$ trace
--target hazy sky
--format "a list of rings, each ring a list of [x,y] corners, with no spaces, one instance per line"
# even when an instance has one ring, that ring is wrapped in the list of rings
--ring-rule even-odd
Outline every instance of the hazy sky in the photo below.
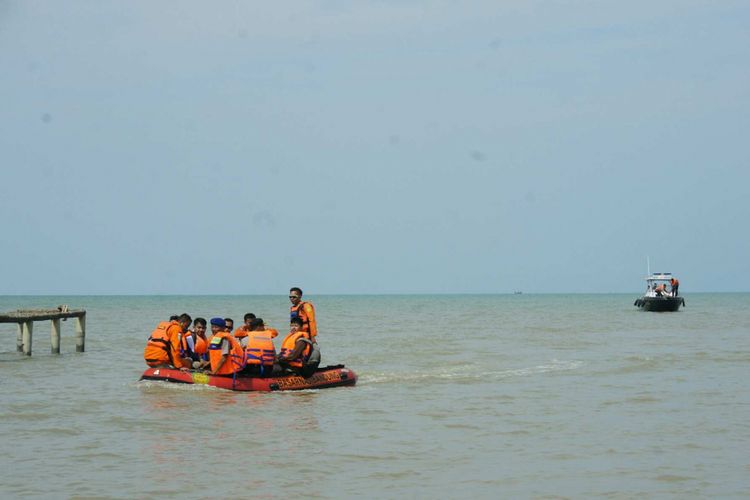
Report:
[[[0,294],[131,293],[283,294],[297,284],[310,295],[332,293],[642,292],[648,255],[652,271],[670,271],[681,277],[681,291],[749,291],[750,285],[750,3],[745,1],[369,1],[244,2],[144,1],[0,1],[0,133],[1,169]]]

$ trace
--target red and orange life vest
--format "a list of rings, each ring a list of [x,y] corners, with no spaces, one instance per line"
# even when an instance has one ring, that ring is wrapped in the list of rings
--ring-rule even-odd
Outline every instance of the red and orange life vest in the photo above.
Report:
[[[309,344],[310,337],[309,333],[305,331],[298,331],[293,333],[289,333],[283,341],[280,353],[282,357],[287,357],[294,351],[297,340],[301,338],[307,340],[306,345],[299,357],[293,360],[285,361],[292,367],[302,368],[304,363],[309,358],[312,347],[310,343]]]
[[[176,347],[175,336],[178,335],[181,329],[179,325],[176,321],[165,321],[159,323],[149,337],[144,352],[144,358],[147,364],[153,367],[165,364],[175,366],[175,358],[179,358]]]
[[[317,333],[317,323],[316,323],[314,307],[311,303],[301,301],[295,306],[290,306],[290,320],[298,317],[302,319],[303,323],[302,329],[310,333],[312,341],[316,339]]]
[[[267,329],[260,331],[252,331],[248,333],[248,343],[245,350],[246,356],[246,363],[249,365],[261,365],[271,367],[273,366],[276,354],[275,348],[272,339],[279,333],[273,329]]]
[[[193,337],[193,341],[194,347],[192,351],[195,355],[201,356],[207,352],[207,344],[206,340],[202,337],[198,335],[193,332],[187,332],[181,336],[180,349],[181,353],[184,357],[188,357],[191,351],[189,347],[188,341],[188,337]]]
[[[241,326],[234,330],[233,334],[235,338],[240,339],[246,337],[250,333],[246,325],[241,325]]]
[[[224,341],[230,342],[229,356],[216,374],[219,375],[229,375],[237,372],[243,369],[245,365],[245,354],[244,350],[237,340],[232,336],[230,332],[222,331],[211,337],[208,347],[209,357],[212,371],[215,371],[222,357],[222,345]]]

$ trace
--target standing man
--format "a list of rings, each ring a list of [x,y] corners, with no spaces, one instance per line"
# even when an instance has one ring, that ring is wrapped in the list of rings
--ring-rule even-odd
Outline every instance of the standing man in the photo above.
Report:
[[[317,331],[317,327],[314,308],[312,304],[301,300],[303,293],[301,289],[297,287],[291,287],[289,294],[289,299],[291,303],[290,312],[290,319],[299,318],[303,321],[302,331],[307,331],[310,335],[312,342],[316,342]]]
[[[670,282],[671,286],[672,296],[676,297],[678,295],[679,281],[679,280],[674,277],[672,277]]]

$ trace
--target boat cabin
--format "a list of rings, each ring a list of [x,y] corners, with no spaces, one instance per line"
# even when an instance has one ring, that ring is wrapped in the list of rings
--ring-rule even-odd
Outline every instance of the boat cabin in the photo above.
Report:
[[[643,297],[649,297],[672,296],[671,283],[673,277],[671,273],[657,273],[655,272],[645,278],[647,282],[647,289]]]

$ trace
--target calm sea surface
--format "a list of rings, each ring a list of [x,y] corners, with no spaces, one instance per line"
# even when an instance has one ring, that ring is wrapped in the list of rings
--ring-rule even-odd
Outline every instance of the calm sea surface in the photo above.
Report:
[[[0,483],[3,498],[215,498],[219,497],[422,498],[634,497],[671,498],[749,498],[750,490],[750,294],[686,294],[686,307],[676,313],[645,313],[632,306],[636,293],[607,295],[309,296],[317,308],[324,364],[344,363],[361,376],[356,387],[285,393],[235,393],[206,387],[140,382],[144,341],[157,322],[184,311],[194,316],[230,316],[240,323],[244,312],[253,312],[281,331],[287,326],[288,302],[285,296],[53,297],[0,297],[0,311],[65,304],[88,309],[86,353],[75,353],[74,321],[63,322],[62,355],[50,355],[50,322],[35,322],[32,358],[15,353],[16,325],[0,324],[0,427],[3,445],[0,457]]]

